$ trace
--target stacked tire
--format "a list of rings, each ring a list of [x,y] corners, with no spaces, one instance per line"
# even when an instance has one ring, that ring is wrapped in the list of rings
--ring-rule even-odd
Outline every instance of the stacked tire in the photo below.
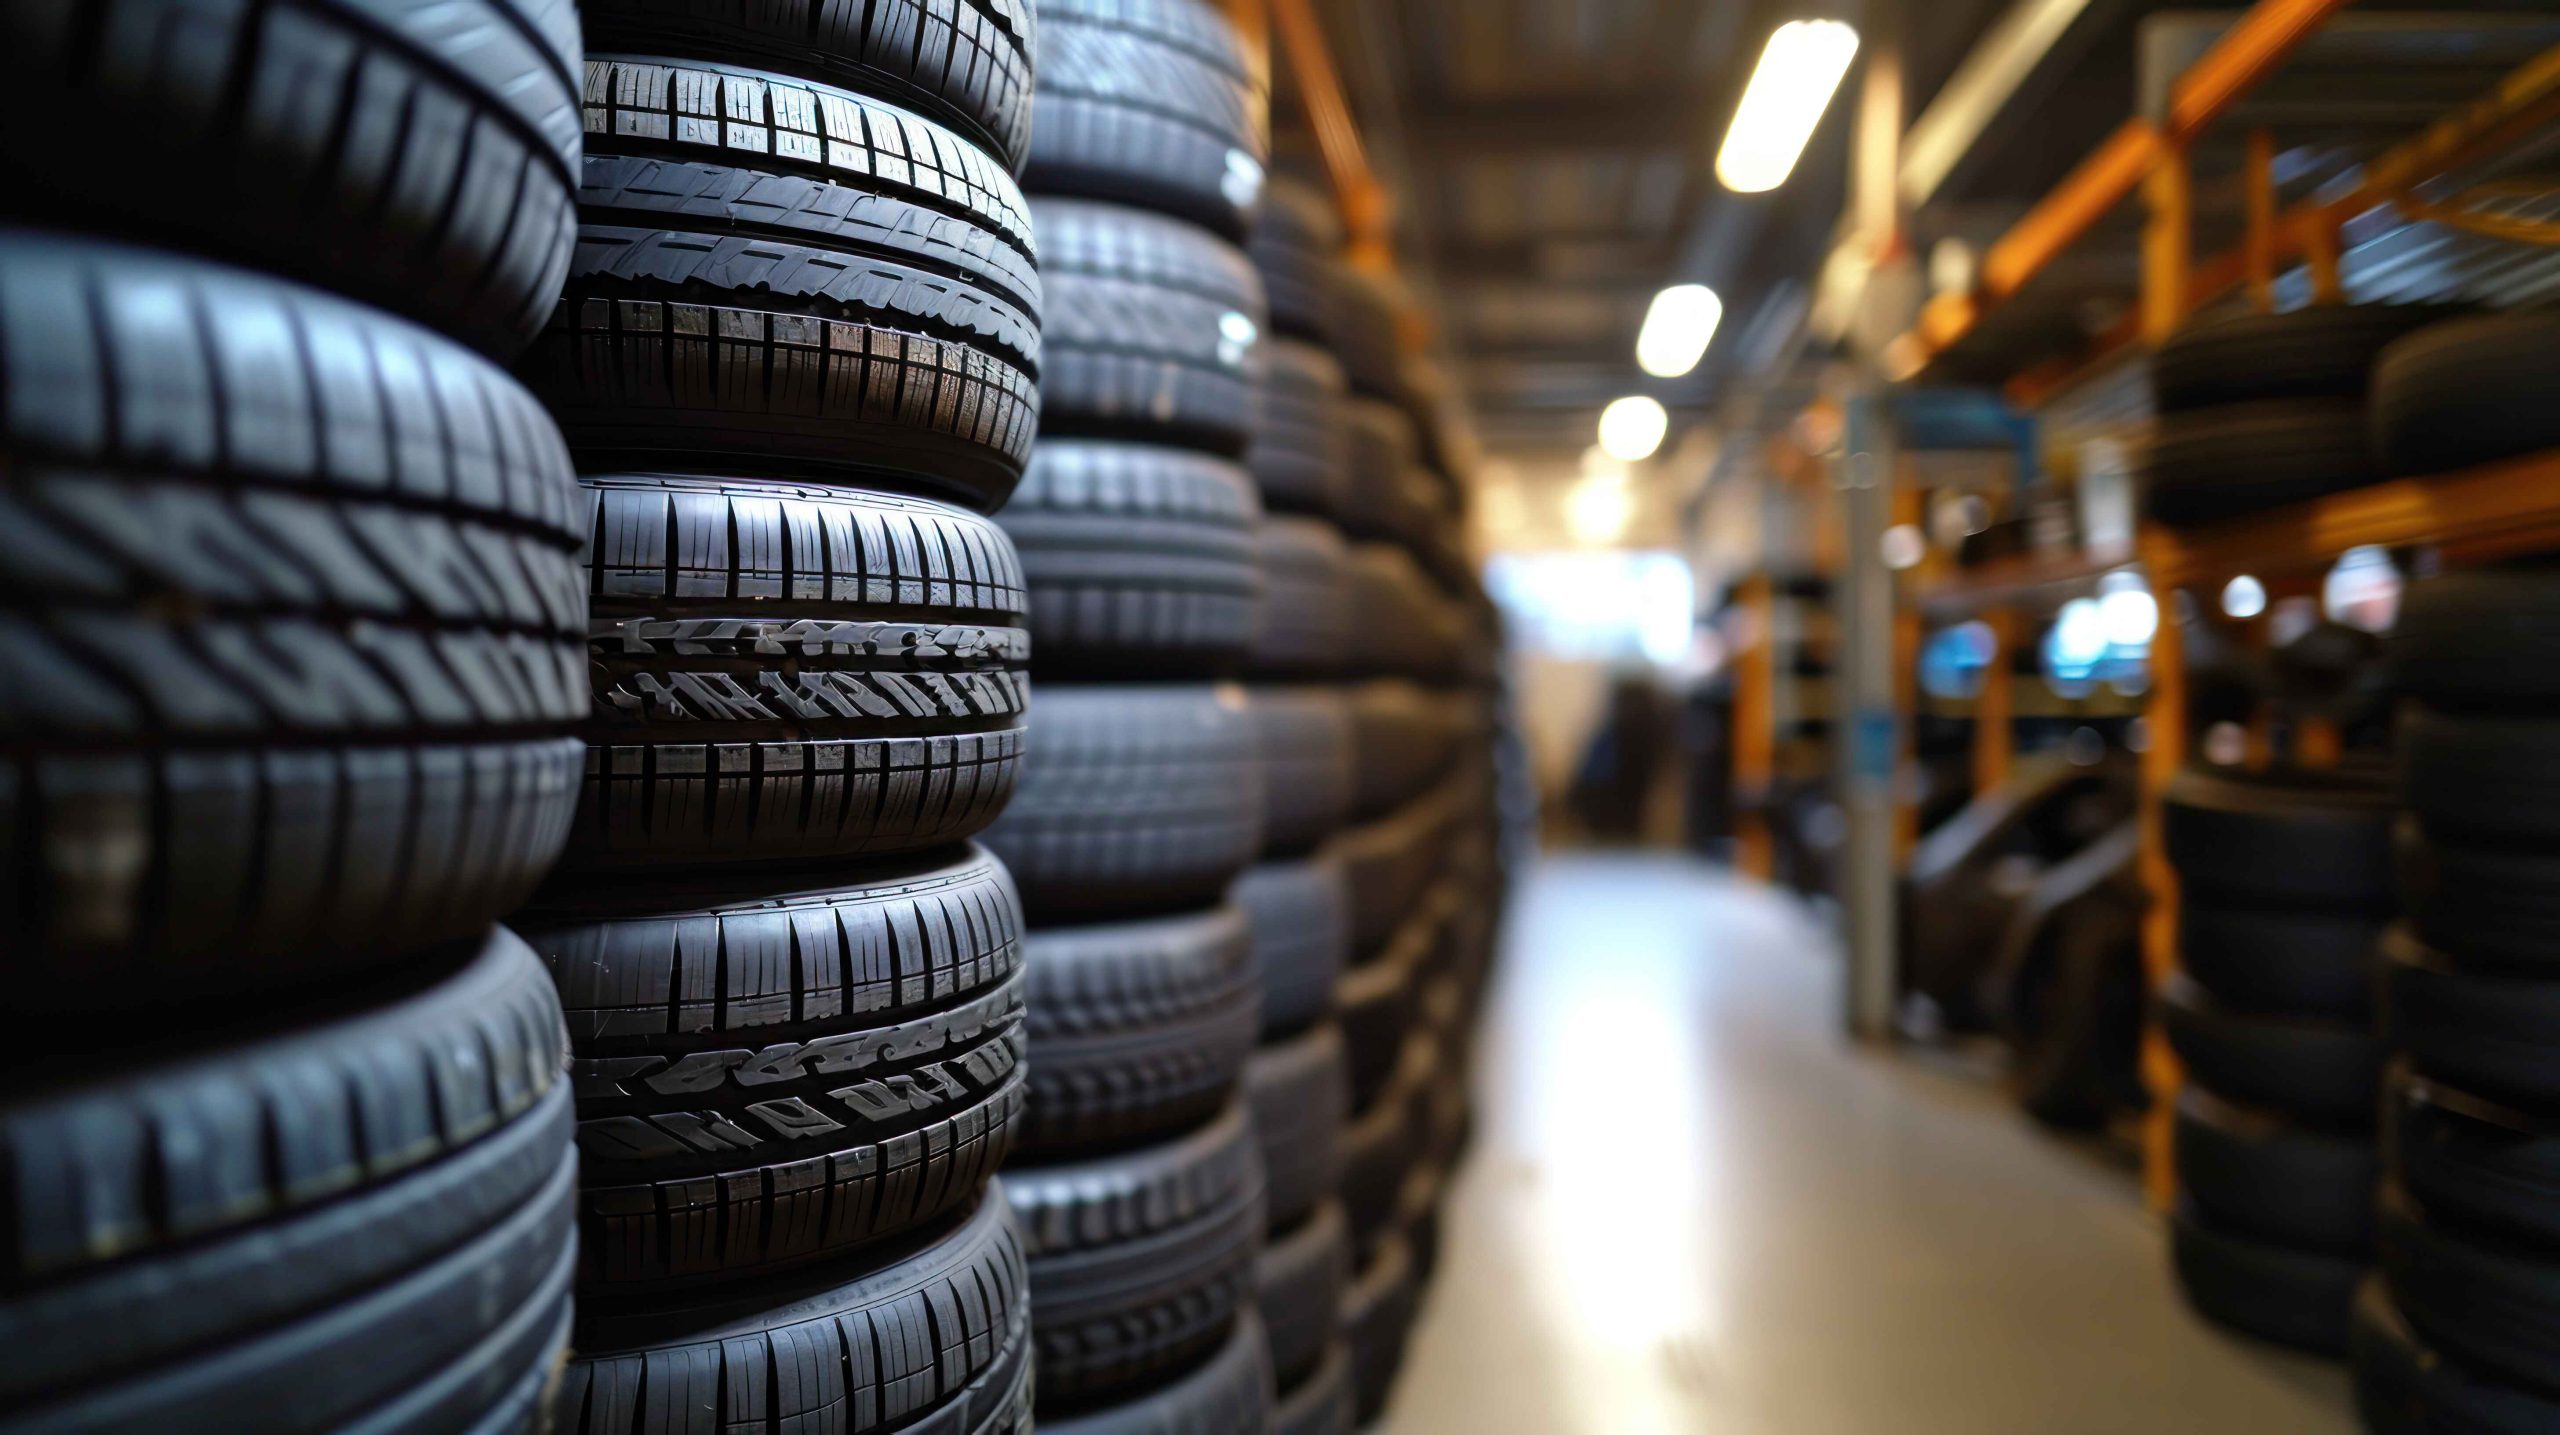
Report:
[[[503,366],[557,294],[578,150],[576,17],[567,4],[362,5],[326,0],[279,13],[205,0],[11,8],[0,20],[0,147],[11,161],[13,216],[0,241],[0,823],[0,936],[21,1021],[0,1106],[0,1191],[11,1239],[0,1273],[0,1430],[534,1431],[570,1322],[575,1172],[557,1000],[524,941],[497,923],[540,881],[570,830],[582,703],[574,489],[560,433]],[[247,117],[235,100],[294,97]]]
[[[1015,874],[1029,919],[1024,965],[1030,1081],[1019,1148],[1001,1178],[1023,1228],[1044,1432],[1261,1432],[1274,1400],[1270,1359],[1254,1296],[1267,1178],[1242,1083],[1261,1004],[1247,917],[1227,890],[1261,843],[1264,789],[1253,715],[1233,675],[1253,636],[1262,594],[1252,535],[1260,509],[1241,459],[1260,388],[1265,300],[1240,245],[1256,209],[1267,122],[1267,88],[1225,15],[1202,0],[1041,0],[1035,122],[1026,176],[1041,246],[1047,321],[1040,433],[1023,483],[999,518],[1023,559],[1038,698],[1017,800],[987,838]]]
[[[1028,690],[1025,574],[992,512],[1018,483],[1037,422],[1041,297],[1029,212],[1016,183],[1031,106],[1032,19],[1016,4],[878,3],[855,13],[658,0],[594,0],[585,7],[584,159],[566,288],[522,365],[565,428],[583,474],[571,518],[584,547],[590,706],[567,859],[521,919],[565,1009],[582,1166],[576,1348],[550,1403],[560,1432],[1029,1430],[1033,1368],[1027,1261],[994,1177],[1026,1122],[1026,979],[1020,900],[1004,867],[970,840],[1004,810],[1022,763]]]
[[[2175,1119],[2175,1155],[2182,1200],[2171,1225],[2174,1266],[2191,1305],[2210,1319],[2260,1337],[2319,1351],[2343,1351],[2354,1292],[2371,1264],[2378,1162],[2374,1128],[2381,1055],[2371,1002],[2376,938],[2391,918],[2389,789],[2379,769],[2241,771],[2195,767],[2175,779],[2163,802],[2168,850],[2181,878],[2180,971],[2163,986],[2161,1021],[2188,1074]]]
[[[2560,1073],[2560,971],[2550,960],[2560,912],[2560,829],[2541,800],[2560,763],[2560,725],[2549,716],[2559,692],[2544,654],[2560,636],[2560,576],[2544,566],[2453,573],[2411,585],[2390,645],[2395,685],[2405,700],[2398,728],[2399,862],[2406,917],[2382,946],[2382,1003],[2393,1058],[2384,1098],[2385,1183],[2379,1213],[2380,1274],[2361,1294],[2352,1344],[2359,1401],[2369,1427],[2382,1432],[2546,1430],[2560,1422]]]

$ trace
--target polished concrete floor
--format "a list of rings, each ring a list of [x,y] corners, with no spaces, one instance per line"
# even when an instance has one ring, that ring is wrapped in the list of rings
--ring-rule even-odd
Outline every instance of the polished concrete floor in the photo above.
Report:
[[[2214,1331],[2182,1308],[2166,1268],[2162,1239],[2121,1156],[2041,1135],[1979,1073],[1946,1060],[1857,1049],[1838,1034],[1839,964],[1826,936],[1792,900],[1670,856],[1551,857],[1524,886],[1481,1052],[1479,1140],[1453,1192],[1440,1271],[1384,1428],[1388,1435],[2143,1435],[2347,1431],[2354,1427],[2339,1369]]]

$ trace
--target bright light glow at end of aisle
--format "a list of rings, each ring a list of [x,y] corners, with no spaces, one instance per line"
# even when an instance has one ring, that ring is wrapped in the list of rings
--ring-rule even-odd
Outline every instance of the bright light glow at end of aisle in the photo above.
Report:
[[[1852,25],[1836,20],[1797,20],[1780,26],[1772,35],[1747,86],[1716,160],[1716,176],[1731,190],[1746,193],[1766,192],[1786,182],[1858,49],[1858,34]]]
[[[2268,599],[2264,585],[2253,576],[2244,574],[2233,578],[2226,585],[2221,596],[2221,605],[2226,615],[2236,619],[2249,619],[2257,617],[2266,610]]]
[[[1637,341],[1636,356],[1641,369],[1653,376],[1670,380],[1686,376],[1698,366],[1720,322],[1724,306],[1714,291],[1703,285],[1689,284],[1665,288],[1653,300]]]
[[[1599,445],[1608,456],[1623,463],[1634,463],[1648,459],[1659,449],[1668,432],[1669,420],[1667,412],[1659,401],[1647,396],[1633,395],[1612,401],[1601,415],[1598,431]]]

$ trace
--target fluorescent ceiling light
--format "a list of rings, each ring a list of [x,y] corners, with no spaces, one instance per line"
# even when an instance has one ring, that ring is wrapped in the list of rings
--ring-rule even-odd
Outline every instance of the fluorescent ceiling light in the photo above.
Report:
[[[1716,176],[1731,190],[1746,193],[1766,192],[1784,184],[1819,122],[1858,48],[1855,28],[1837,20],[1796,20],[1780,26],[1771,36],[1741,100],[1716,161]]]
[[[1688,284],[1663,289],[1653,301],[1637,341],[1636,354],[1639,365],[1647,374],[1666,379],[1683,378],[1697,367],[1722,317],[1723,305],[1714,291],[1704,285]]]
[[[1669,417],[1662,404],[1648,396],[1636,395],[1621,398],[1610,403],[1601,415],[1598,431],[1599,445],[1606,455],[1623,463],[1636,463],[1652,457],[1668,433]]]

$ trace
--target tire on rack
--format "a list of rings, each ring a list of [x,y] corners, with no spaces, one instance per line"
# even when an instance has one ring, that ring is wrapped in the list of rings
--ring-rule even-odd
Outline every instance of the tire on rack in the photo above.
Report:
[[[2384,472],[2394,475],[2425,474],[2475,466],[2560,446],[2560,375],[2554,374],[2547,358],[2560,340],[2560,317],[2547,312],[2511,312],[2460,319],[2435,325],[2398,340],[2383,351],[2374,369],[2371,396],[2374,437]]]
[[[1349,1226],[1355,1258],[1370,1260],[1382,1242],[1397,1231],[1404,1181],[1423,1158],[1422,1141],[1428,1094],[1440,1068],[1436,1047],[1428,1035],[1418,1031],[1407,1037],[1389,1081],[1366,1103],[1357,1107],[1342,1134],[1342,1175],[1337,1189]]]
[[[2413,703],[2404,705],[2398,732],[2398,797],[2430,836],[2522,847],[2560,843],[2560,722],[2546,717],[2456,714]]]
[[[1231,904],[1177,916],[1033,930],[1026,944],[1031,1103],[1021,1145],[1026,1159],[1055,1159],[1157,1138],[1195,1125],[1219,1112],[1237,1092],[1258,1033],[1259,984],[1244,912]]]
[[[2233,313],[2187,323],[2151,355],[2148,376],[2160,412],[2206,409],[2236,402],[2310,398],[2365,399],[2377,357],[2395,340],[2418,329],[2468,312],[2463,306],[2444,304],[2315,305],[2281,313]]]
[[[1411,913],[1447,864],[1448,835],[1453,819],[1452,792],[1444,786],[1382,819],[1346,829],[1321,851],[1341,864],[1350,905],[1350,957],[1354,962],[1379,951]]]
[[[2351,1126],[2372,1122],[2376,1113],[2383,1046],[2365,1023],[2313,1017],[2258,1015],[2234,1011],[2217,1003],[2184,973],[2177,973],[2160,990],[2159,1018],[2172,1046],[2196,1082],[2230,1100],[2314,1122]]]
[[[1267,1243],[1258,1261],[1257,1300],[1277,1380],[1285,1389],[1315,1373],[1336,1335],[1341,1295],[1349,1280],[1351,1263],[1347,1228],[1340,1207],[1328,1202]]]
[[[1408,1035],[1420,1026],[1422,992],[1441,953],[1440,940],[1455,893],[1444,885],[1432,891],[1399,926],[1379,955],[1346,968],[1336,982],[1334,1002],[1337,1022],[1344,1033],[1352,1104],[1365,1110],[1398,1072]]]
[[[2373,1275],[2360,1287],[2352,1313],[2349,1346],[2358,1412],[2366,1429],[2377,1435],[2425,1435],[2456,1430],[2471,1435],[2540,1435],[2560,1425],[2560,1400],[2475,1373],[2458,1361],[2448,1358],[2417,1335],[2395,1303],[2383,1279]]]
[[[1459,702],[1445,694],[1428,692],[1408,682],[1380,679],[1349,689],[1349,708],[1355,758],[1352,815],[1365,819],[1383,815],[1440,783],[1457,759],[1465,724]]]
[[[1400,489],[1417,460],[1417,441],[1410,417],[1393,404],[1377,397],[1354,397],[1343,404],[1348,444],[1348,479],[1330,513],[1346,532],[1357,539],[1374,540],[1393,538],[1395,531],[1394,506]]]
[[[984,838],[1011,869],[1034,921],[1085,920],[1132,913],[1175,911],[1211,906],[1260,849],[1262,788],[1258,746],[1243,690],[1210,685],[1059,685],[1044,686],[1035,711],[1032,748],[1014,799]]]
[[[1047,298],[1044,340],[1048,357],[1041,390],[1042,436],[1134,439],[1243,458],[1255,433],[1258,392],[1269,367],[1261,332],[1266,320],[1260,280],[1242,250],[1197,226],[1160,214],[1110,204],[1043,197],[1035,205]]]
[[[1273,339],[1264,345],[1268,364],[1257,424],[1246,461],[1268,509],[1326,516],[1341,510],[1351,478],[1351,440],[1344,417],[1348,386],[1339,363],[1326,350],[1296,339]]]
[[[2406,921],[2426,944],[2457,955],[2468,968],[2549,976],[2560,972],[2560,856],[2543,850],[2433,838],[2414,819],[2404,816],[2397,827],[2398,886]]]
[[[2393,1174],[2424,1209],[2542,1247],[2560,1247],[2560,1124],[2545,1114],[2529,1111],[2411,1072],[2403,1066],[2385,1079],[2383,1146]]]
[[[1247,1113],[1238,1103],[1200,1129],[1166,1143],[1062,1165],[1013,1167],[1000,1180],[1018,1213],[1029,1258],[1041,1403],[1054,1416],[1163,1382],[1165,1376],[1223,1345],[1251,1304],[1255,1258],[1264,1232],[1262,1172]]]
[[[2223,1101],[2201,1085],[2190,1085],[2180,1094],[2174,1123],[2175,1164],[2183,1194],[2216,1229],[2258,1240],[2354,1253],[2369,1248],[2373,1229],[2371,1193],[2381,1175],[2377,1147],[2371,1133],[2344,1133],[2305,1125]]]
[[[1326,1023],[1286,1040],[1265,1044],[1254,1053],[1246,1069],[1245,1090],[1266,1172],[1268,1221],[1274,1231],[1294,1224],[1334,1193],[1342,1168],[1341,1129],[1352,1108],[1347,1051],[1339,1028]]]
[[[2278,904],[2371,910],[2387,907],[2390,899],[2392,793],[2381,769],[2289,770],[2265,773],[2233,772],[2192,765],[2179,772],[2164,795],[2162,811],[2168,853],[2186,889],[2236,904]]]
[[[952,131],[898,107],[814,82],[726,66],[596,57],[587,61],[590,120],[577,247],[555,315],[521,366],[560,419],[585,467],[730,471],[748,454],[762,469],[902,491],[991,512],[1015,488],[1039,423],[1042,301],[1027,204],[1000,163]]]
[[[221,0],[98,0],[87,4],[8,6],[0,17],[0,130],[32,140],[12,147],[12,214],[205,251],[389,307],[502,358],[523,346],[549,316],[570,257],[581,134],[578,13],[569,0],[461,0],[445,4],[319,0],[280,8]]]
[[[586,477],[594,703],[572,866],[627,868],[672,863],[804,861],[929,850],[968,838],[993,821],[1012,793],[1023,748],[1028,692],[1024,578],[1010,541],[986,518],[938,503],[813,484],[649,475]]]
[[[2218,1323],[2269,1340],[2317,1352],[2340,1353],[2346,1346],[2350,1312],[2368,1261],[2362,1254],[2342,1255],[2262,1241],[2228,1232],[2200,1215],[2191,1204],[2181,1202],[2170,1224],[2172,1259],[2182,1292],[2197,1312]]]
[[[520,919],[563,993],[579,1096],[583,1286],[590,1290],[654,1290],[755,1276],[829,1258],[932,1222],[970,1201],[1012,1149],[1025,1124],[1025,980],[1018,905],[1001,865],[976,849],[868,873],[739,871],[708,877],[588,881],[548,894]]]
[[[167,1005],[189,1015],[278,988],[342,981],[417,948],[474,938],[529,893],[562,849],[574,811],[584,693],[574,487],[559,433],[530,394],[487,360],[405,321],[292,284],[186,258],[0,228],[0,503],[0,910],[0,936],[20,998],[50,1010]]]
[[[856,6],[798,0],[779,5],[723,0],[582,0],[580,16],[591,51],[681,55],[776,71],[880,98],[927,116],[987,151],[1009,171],[1020,172],[1030,135],[1035,17],[1033,0],[879,0]]]
[[[1327,1349],[1316,1368],[1292,1386],[1283,1387],[1268,1429],[1268,1435],[1356,1435],[1357,1425],[1353,1387],[1353,1369],[1349,1346],[1338,1337]]]
[[[540,966],[513,933],[491,928],[475,943],[442,950],[432,968],[296,1006],[291,1019],[208,1025],[147,1054],[104,1063],[70,1055],[0,1102],[0,1153],[10,1173],[11,1255],[0,1283],[0,1400],[9,1428],[143,1432],[214,1428],[265,1431],[530,1429],[567,1334],[574,1263],[576,1175],[558,1003]]]
[[[1250,700],[1262,758],[1264,781],[1264,856],[1284,856],[1306,852],[1331,836],[1351,811],[1355,784],[1355,726],[1352,707],[1338,687],[1254,687]]]
[[[2381,1000],[2384,1030],[2394,1046],[2404,1051],[2417,1073],[2443,1078],[2480,1094],[2547,1108],[2560,1101],[2560,985],[2542,977],[2468,970],[2420,942],[2405,926],[2394,926],[2381,944]]]
[[[2357,1020],[2368,1019],[2372,1006],[2373,950],[2387,919],[2364,911],[2225,905],[2206,892],[2180,902],[2178,950],[2181,967],[2217,1002],[2243,1012],[2283,1012]]]
[[[1401,1238],[1390,1234],[1357,1270],[1342,1300],[1341,1323],[1351,1359],[1354,1405],[1358,1420],[1365,1425],[1380,1419],[1402,1365],[1407,1341],[1418,1310],[1420,1291],[1409,1250]]]
[[[1038,1428],[1049,1435],[1213,1435],[1217,1432],[1264,1432],[1274,1409],[1273,1381],[1257,1316],[1249,1309],[1240,1315],[1231,1334],[1211,1357],[1186,1374],[1109,1407],[1075,1412],[1062,1418],[1044,1417]]]
[[[2450,570],[2408,585],[2385,645],[2394,689],[2430,705],[2455,712],[2508,706],[2544,710],[2560,693],[2560,567],[2549,563],[2519,563],[2495,567]]]
[[[1268,81],[1250,60],[1234,23],[1206,0],[1041,0],[1032,143],[1024,173],[1028,186],[1042,193],[1103,199],[1171,213],[1240,241],[1249,230],[1261,201],[1269,153]]]
[[[1320,186],[1283,173],[1270,177],[1248,249],[1265,280],[1274,331],[1329,348],[1335,346],[1340,304],[1336,266],[1345,235],[1333,200]]]
[[[1265,517],[1257,531],[1258,564],[1266,586],[1260,621],[1246,669],[1261,677],[1326,678],[1340,674],[1352,662],[1356,618],[1349,584],[1350,550],[1333,526],[1317,519]]]
[[[2330,399],[2303,399],[2226,405],[2162,415],[2143,463],[2149,515],[2168,525],[2183,526],[2213,522],[2370,484],[2378,478],[2361,402]]]
[[[1261,863],[1247,870],[1230,889],[1230,900],[1246,911],[1262,986],[1262,1021],[1265,1037],[1283,1036],[1317,1023],[1332,1010],[1335,982],[1348,959],[1350,940],[1350,903],[1342,864],[1331,856],[1317,855],[1300,860]]]
[[[770,1435],[817,1428],[857,1435],[928,1429],[962,1435],[1027,1435],[1031,1428],[1030,1287],[1021,1243],[1002,1196],[989,1189],[964,1215],[873,1249],[855,1270],[830,1267],[712,1288],[675,1300],[644,1304],[600,1302],[580,1310],[576,1355],[565,1370],[553,1408],[559,1435],[689,1435],[715,1414],[724,1433]]]
[[[1020,554],[1030,596],[1030,633],[1043,675],[1133,674],[1164,677],[1214,674],[1240,661],[1255,639],[1262,596],[1255,539],[1260,510],[1251,480],[1235,464],[1202,454],[1150,445],[1058,439],[1037,444],[1023,482],[998,519]]]
[[[2460,1226],[2420,1208],[2397,1183],[2383,1187],[2378,1220],[2379,1265],[2395,1301],[2414,1332],[2467,1368],[2548,1391],[2560,1388],[2560,1261],[2550,1250]]]
[[[1406,424],[1408,439],[1413,439],[1403,407],[1402,315],[1409,301],[1392,279],[1337,262],[1332,266],[1337,297],[1335,348],[1354,394],[1387,403]],[[1405,457],[1408,462],[1418,457],[1418,447],[1408,442]]]

